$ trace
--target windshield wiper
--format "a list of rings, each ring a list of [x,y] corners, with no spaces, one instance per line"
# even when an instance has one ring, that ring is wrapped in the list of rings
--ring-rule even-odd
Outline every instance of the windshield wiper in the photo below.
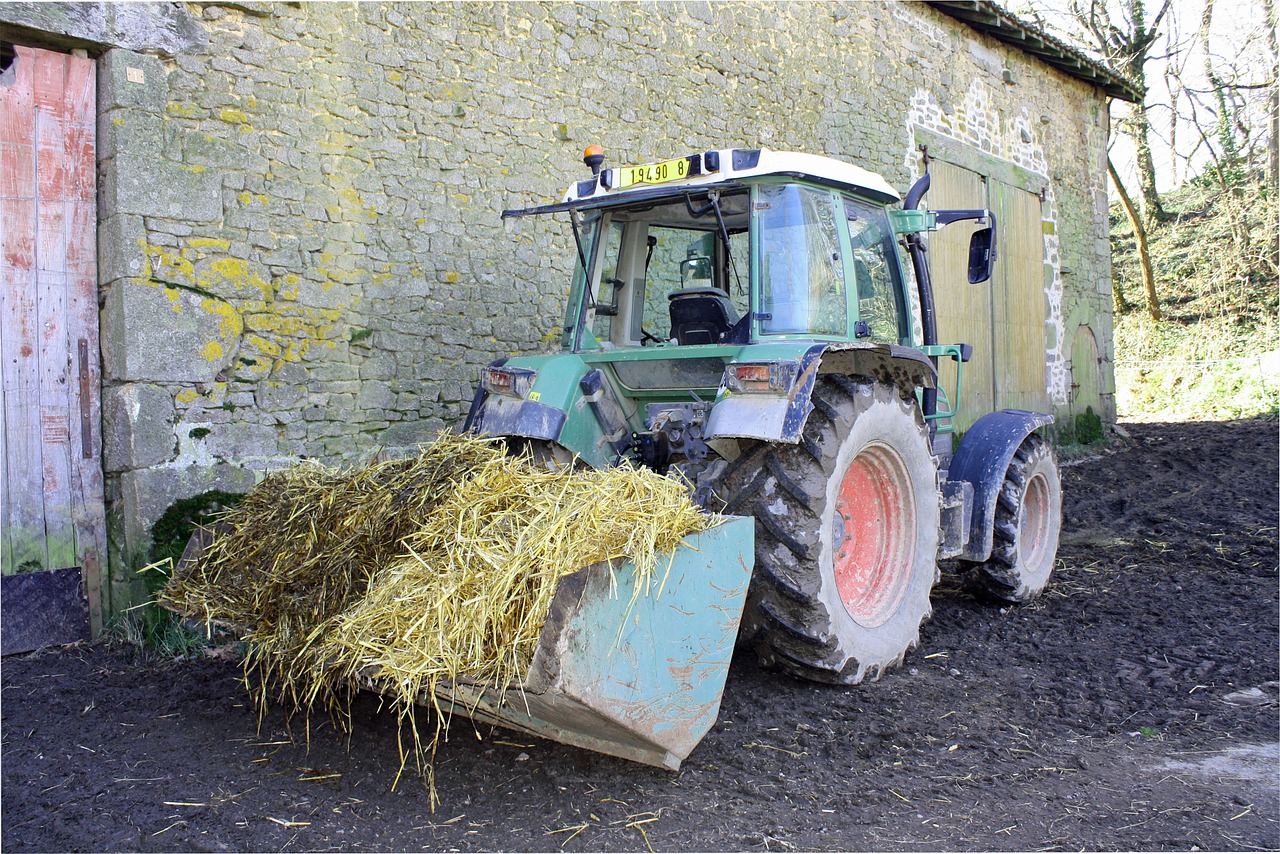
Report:
[[[738,288],[739,295],[745,293],[742,284],[730,246],[729,236],[719,203],[720,192],[716,190],[709,190],[708,195],[709,202],[703,207],[695,209],[692,202],[692,193],[685,193],[685,199],[686,207],[690,215],[695,218],[699,218],[711,211],[715,212],[725,254],[728,264]]]

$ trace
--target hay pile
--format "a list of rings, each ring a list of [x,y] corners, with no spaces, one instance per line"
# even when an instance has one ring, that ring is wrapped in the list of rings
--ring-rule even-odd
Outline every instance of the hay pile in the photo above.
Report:
[[[683,537],[712,523],[690,500],[684,485],[646,470],[628,468],[555,474],[504,453],[501,444],[476,437],[444,435],[414,457],[341,473],[312,463],[271,475],[221,520],[227,529],[193,566],[181,568],[160,597],[163,604],[191,617],[247,627],[246,683],[263,711],[272,695],[291,713],[323,705],[344,725],[351,690],[359,675],[375,676],[411,723],[412,704],[423,696],[433,705],[440,684],[462,679],[502,690],[521,681],[532,656],[560,576],[610,558],[630,558],[651,596],[659,594],[664,577],[656,557],[674,550]],[[423,745],[414,730],[414,741],[420,761]]]

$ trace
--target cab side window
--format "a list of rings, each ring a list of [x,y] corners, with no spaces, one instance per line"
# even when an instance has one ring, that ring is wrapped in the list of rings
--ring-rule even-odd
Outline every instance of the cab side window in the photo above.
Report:
[[[899,343],[907,334],[904,328],[906,320],[892,231],[883,209],[847,196],[843,199],[848,225],[857,298],[859,329],[876,342]]]
[[[601,260],[602,268],[596,299],[597,306],[608,304],[613,300],[615,290],[611,283],[617,276],[619,257],[621,249],[624,224],[620,222],[611,222],[606,232],[606,239]],[[592,333],[601,341],[611,340],[612,335],[613,317],[597,310],[592,325]]]
[[[847,334],[846,287],[844,266],[841,259],[838,225],[839,212],[833,194],[801,185],[765,184],[758,187],[755,205],[760,263],[759,279],[761,332],[765,334],[814,334],[840,336]]]

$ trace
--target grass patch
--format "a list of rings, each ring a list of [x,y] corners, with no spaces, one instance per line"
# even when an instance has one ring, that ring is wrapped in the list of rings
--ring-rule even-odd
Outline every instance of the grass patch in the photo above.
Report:
[[[1132,306],[1115,317],[1115,368],[1118,414],[1134,420],[1217,420],[1276,415],[1280,401],[1280,290],[1277,286],[1277,202],[1274,189],[1261,184],[1241,185],[1228,194],[1194,182],[1163,197],[1170,218],[1153,226],[1149,235],[1163,320],[1154,322],[1141,305],[1141,278],[1132,232],[1118,206],[1112,209],[1113,278]]]
[[[202,655],[209,646],[209,640],[203,631],[193,628],[189,621],[162,608],[153,602],[149,602],[139,607],[131,609],[118,616],[107,629],[107,635],[116,641],[138,647],[147,655],[175,659],[185,659]]]

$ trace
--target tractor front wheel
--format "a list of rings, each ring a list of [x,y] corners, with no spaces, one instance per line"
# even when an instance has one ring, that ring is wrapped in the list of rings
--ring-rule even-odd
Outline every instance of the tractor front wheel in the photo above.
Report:
[[[718,493],[726,502],[725,512],[756,517],[756,562],[740,637],[757,651],[763,663],[811,680],[852,685],[894,666],[918,643],[920,625],[931,613],[929,594],[936,580],[939,521],[937,465],[930,451],[927,432],[915,401],[902,398],[893,385],[839,376],[822,376],[812,394],[813,407],[798,445],[760,443],[738,458],[725,472]]]

